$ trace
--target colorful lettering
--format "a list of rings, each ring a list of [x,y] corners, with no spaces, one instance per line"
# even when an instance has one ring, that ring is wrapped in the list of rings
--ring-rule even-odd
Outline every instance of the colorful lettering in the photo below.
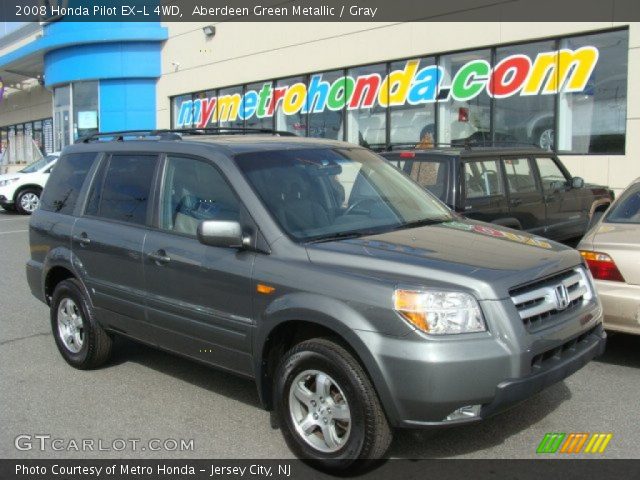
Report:
[[[276,88],[265,82],[259,90],[247,90],[244,95],[237,94],[183,101],[179,106],[176,121],[178,128],[196,126],[202,129],[212,122],[231,122],[248,119],[254,116],[258,118],[272,117],[278,110],[284,115],[319,113],[329,110],[372,108],[377,104],[381,107],[407,105],[415,105],[453,100],[466,102],[486,91],[489,96],[496,98],[505,98],[517,95],[522,96],[556,94],[560,92],[580,92],[584,90],[598,61],[599,52],[594,46],[586,46],[573,50],[567,49],[540,53],[533,60],[525,55],[512,55],[503,59],[492,68],[488,62],[480,59],[472,60],[461,66],[455,74],[450,85],[442,85],[444,69],[440,66],[432,65],[419,69],[419,60],[408,60],[402,69],[395,70],[383,78],[377,73],[340,77],[331,83],[323,79],[323,74],[315,74],[310,77],[308,86],[301,82]]]

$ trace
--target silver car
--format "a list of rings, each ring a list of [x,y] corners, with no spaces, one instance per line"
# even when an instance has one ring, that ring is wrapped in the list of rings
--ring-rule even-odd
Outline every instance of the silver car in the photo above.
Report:
[[[604,308],[605,320],[605,327],[610,330],[640,334],[640,179],[638,177],[612,205],[606,214],[592,227],[577,247],[589,266]]]

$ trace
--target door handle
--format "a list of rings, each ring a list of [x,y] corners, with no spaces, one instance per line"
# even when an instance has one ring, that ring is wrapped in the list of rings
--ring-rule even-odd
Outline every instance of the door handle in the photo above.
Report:
[[[148,257],[152,260],[160,264],[162,264],[167,263],[171,261],[171,258],[167,255],[165,250],[161,249],[157,251],[152,253],[148,253]]]
[[[514,199],[510,201],[510,205],[515,207],[520,205],[524,202],[520,199]]]
[[[83,246],[85,246],[91,243],[91,241],[86,232],[83,232],[79,235],[75,235],[73,236],[73,240],[78,242],[79,243]]]
[[[548,195],[545,195],[544,197],[544,201],[549,203],[554,201],[555,200],[555,196],[552,194]]]

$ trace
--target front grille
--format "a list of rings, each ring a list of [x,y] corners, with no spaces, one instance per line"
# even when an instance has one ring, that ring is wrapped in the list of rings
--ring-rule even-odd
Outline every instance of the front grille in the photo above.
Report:
[[[511,289],[509,293],[522,321],[528,330],[536,330],[549,324],[561,313],[573,310],[592,298],[590,283],[586,273],[581,266],[534,282]]]
[[[582,346],[595,331],[598,327],[593,327],[588,331],[556,348],[547,351],[534,356],[531,361],[531,365],[532,369],[541,369],[547,366],[548,362],[557,361],[568,355],[573,355],[580,346]]]

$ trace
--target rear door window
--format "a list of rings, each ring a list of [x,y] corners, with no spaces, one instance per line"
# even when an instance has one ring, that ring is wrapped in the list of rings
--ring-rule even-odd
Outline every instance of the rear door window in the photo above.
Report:
[[[100,177],[96,179],[89,194],[87,205],[86,214],[124,222],[142,225],[146,223],[149,204],[149,199],[152,189],[154,175],[157,164],[158,155],[128,154],[111,156]]]
[[[503,183],[501,177],[498,160],[480,160],[478,161],[471,161],[465,162],[465,190],[466,198],[470,199],[500,195],[503,195]]]
[[[97,157],[97,153],[78,153],[65,155],[59,160],[48,181],[42,196],[40,208],[47,211],[51,211],[64,214],[72,214],[79,194],[85,180]]]
[[[512,194],[529,193],[537,191],[537,187],[534,170],[531,162],[529,158],[514,158],[510,159],[504,159],[505,174],[509,188],[509,192]]]

